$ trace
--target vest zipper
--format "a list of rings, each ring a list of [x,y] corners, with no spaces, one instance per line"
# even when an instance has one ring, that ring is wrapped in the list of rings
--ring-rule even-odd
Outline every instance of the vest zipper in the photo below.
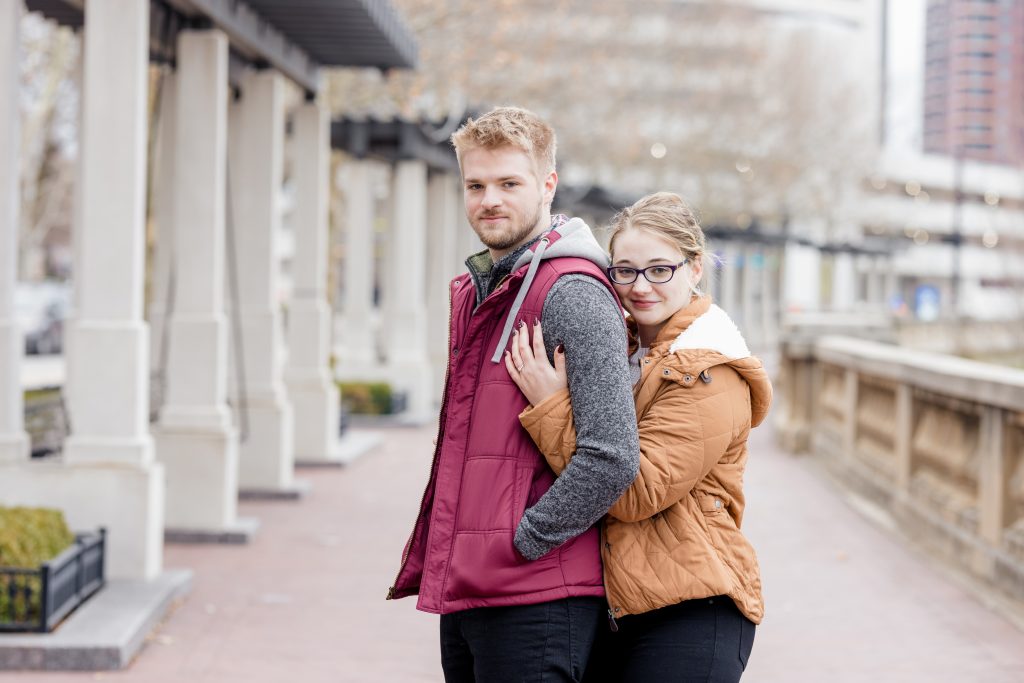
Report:
[[[608,613],[609,629],[613,632],[618,632],[619,628],[614,615],[613,609],[609,608]]]
[[[431,466],[431,473],[420,500],[417,517],[408,542],[404,551],[400,565],[394,581],[387,591],[386,601],[395,599],[397,582],[405,568],[411,551],[420,515],[431,483],[434,479],[443,437],[444,428],[443,421],[439,419],[436,443]],[[442,403],[439,412],[439,417],[445,416],[448,396],[448,386],[451,363],[451,352],[447,357]],[[452,344],[451,326],[453,315],[454,289],[450,287],[448,324],[449,334],[449,348]],[[460,284],[456,280],[455,285]]]

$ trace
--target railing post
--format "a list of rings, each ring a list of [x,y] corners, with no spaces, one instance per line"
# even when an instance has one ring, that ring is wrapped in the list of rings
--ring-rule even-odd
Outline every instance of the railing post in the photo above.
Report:
[[[846,368],[845,376],[844,399],[843,403],[846,416],[843,430],[842,449],[844,460],[851,461],[855,458],[856,440],[858,421],[857,417],[859,377],[857,371],[851,368]]]
[[[910,385],[902,382],[895,388],[895,429],[894,442],[897,473],[897,486],[899,492],[905,494],[909,491],[912,474],[912,443],[914,426],[913,411],[913,390]]]
[[[985,406],[982,411],[980,428],[979,453],[980,458],[979,487],[979,536],[992,550],[1001,548],[1005,521],[1007,472],[1006,465],[1005,410],[994,406]],[[985,553],[978,556],[975,563],[976,567],[987,574],[991,571],[990,554]]]

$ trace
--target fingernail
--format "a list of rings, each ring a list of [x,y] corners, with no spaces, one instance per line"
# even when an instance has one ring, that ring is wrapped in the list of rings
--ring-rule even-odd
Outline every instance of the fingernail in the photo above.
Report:
[[[540,325],[540,319],[535,319],[534,324],[533,322],[534,326],[536,326]]]
[[[519,324],[520,329],[521,328],[524,328],[526,324],[525,320],[521,320]]]
[[[556,352],[563,353],[564,353],[564,348],[562,344],[558,344],[556,347]]]

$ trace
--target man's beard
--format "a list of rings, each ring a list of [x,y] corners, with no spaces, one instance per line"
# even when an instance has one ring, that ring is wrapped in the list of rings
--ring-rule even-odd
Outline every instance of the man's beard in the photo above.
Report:
[[[480,228],[483,216],[472,222],[472,226],[482,243],[490,249],[498,251],[504,251],[516,246],[525,240],[535,228],[540,218],[542,206],[538,205],[532,216],[528,216],[526,221],[518,224],[514,223],[506,229],[500,232],[486,231]]]

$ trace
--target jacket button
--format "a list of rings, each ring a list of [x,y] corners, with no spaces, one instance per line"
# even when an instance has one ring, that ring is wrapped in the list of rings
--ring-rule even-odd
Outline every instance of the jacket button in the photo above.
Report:
[[[457,286],[461,283],[460,282],[459,280],[455,280],[453,284],[455,285],[453,286]]]
[[[453,350],[453,355],[458,355],[459,351],[458,347],[454,347]]]
[[[644,363],[646,364],[648,364],[650,363],[650,359],[644,359]]]
[[[664,375],[666,376],[670,375],[670,370],[666,369],[663,372]]]
[[[693,379],[691,375],[688,374],[684,376],[684,381],[688,383],[692,382],[692,378]]]
[[[719,508],[721,508],[722,505],[721,500],[717,499],[714,501],[714,505],[716,509]]]

